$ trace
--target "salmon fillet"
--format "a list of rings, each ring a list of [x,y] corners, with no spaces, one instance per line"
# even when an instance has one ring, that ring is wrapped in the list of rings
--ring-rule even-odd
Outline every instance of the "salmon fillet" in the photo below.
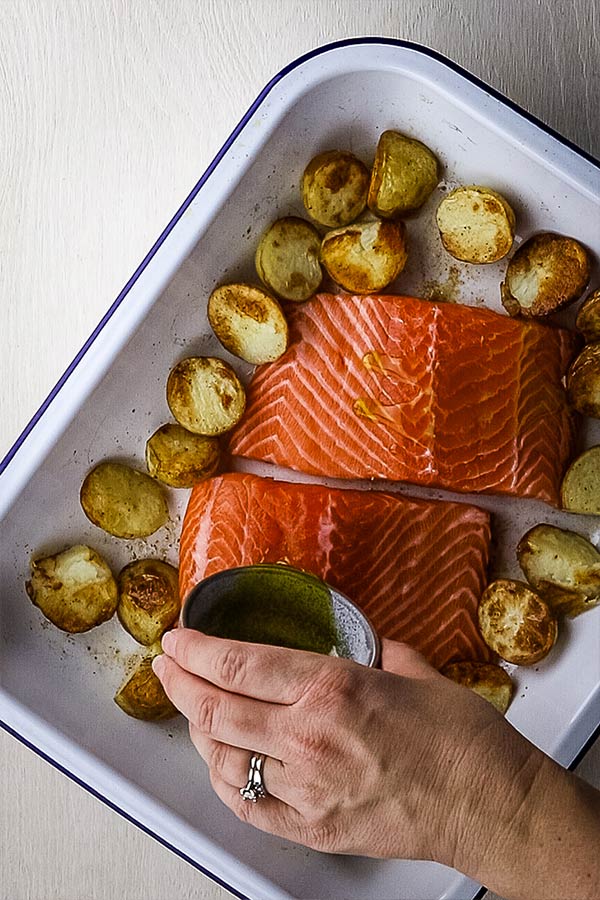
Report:
[[[566,330],[501,315],[490,310],[397,296],[336,296],[323,294],[289,311],[291,346],[282,358],[257,370],[249,386],[247,411],[230,440],[230,451],[237,456],[263,460],[307,473],[344,478],[386,479],[440,487],[455,491],[507,494],[558,503],[560,482],[574,449],[575,416],[568,408],[563,380],[577,343],[577,335]]]
[[[490,538],[489,514],[476,507],[460,503],[423,501],[392,493],[352,490],[275,481],[248,474],[231,473],[209,479],[193,488],[183,524],[180,545],[180,589],[182,598],[205,576],[239,565],[282,561],[315,574],[342,591],[362,607],[381,636],[405,641],[423,653],[436,668],[456,659],[490,660],[491,656],[477,629],[477,605],[485,584]]]

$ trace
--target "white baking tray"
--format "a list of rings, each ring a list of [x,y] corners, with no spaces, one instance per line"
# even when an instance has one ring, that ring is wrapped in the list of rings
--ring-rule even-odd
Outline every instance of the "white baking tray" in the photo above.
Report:
[[[142,462],[145,439],[169,417],[163,390],[170,367],[186,354],[220,352],[204,317],[207,295],[223,279],[253,277],[253,253],[260,230],[278,214],[303,214],[297,185],[305,164],[316,152],[334,147],[351,149],[369,163],[380,131],[392,127],[415,135],[435,150],[446,168],[443,189],[460,182],[489,184],[507,196],[517,211],[520,239],[540,228],[571,234],[599,252],[600,171],[596,163],[459,68],[424,48],[392,40],[364,39],[324,47],[290,65],[266,86],[0,467],[0,716],[5,728],[97,796],[239,896],[423,900],[475,897],[479,887],[450,869],[423,862],[382,861],[318,854],[242,825],[212,794],[204,766],[188,741],[183,720],[162,725],[141,723],[124,716],[111,699],[122,677],[124,661],[137,647],[115,620],[83,635],[67,636],[46,622],[24,592],[30,554],[56,551],[70,542],[90,542],[117,568],[132,557],[157,552],[176,562],[178,529],[188,492],[172,493],[173,524],[147,541],[118,542],[90,524],[78,505],[80,481],[93,463],[107,457]],[[518,689],[508,718],[534,742],[568,766],[594,734],[600,720],[600,609],[568,623],[552,656],[534,670],[516,670]],[[504,264],[469,268],[453,261],[442,250],[432,221],[439,191],[419,216],[408,223],[413,254],[395,289],[427,296],[435,289],[458,301],[500,309],[498,287]],[[562,523],[598,540],[600,519],[566,515],[537,502],[481,497],[476,502],[492,511],[499,545],[494,562],[495,572],[517,575],[513,546],[524,530],[539,521]],[[453,496],[436,491],[400,488],[421,496]],[[598,423],[585,434],[587,443],[600,441]],[[234,361],[243,376],[249,371]]]

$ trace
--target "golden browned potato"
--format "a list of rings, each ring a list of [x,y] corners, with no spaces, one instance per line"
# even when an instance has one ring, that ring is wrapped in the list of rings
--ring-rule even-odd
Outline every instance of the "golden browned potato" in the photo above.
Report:
[[[234,427],[244,413],[246,401],[245,390],[234,370],[223,360],[210,357],[190,357],[179,362],[170,372],[167,383],[167,401],[172,414],[179,424],[193,433],[211,436],[222,434]]]
[[[158,642],[139,661],[132,672],[125,680],[115,695],[114,699],[118,706],[128,715],[138,719],[149,721],[156,721],[171,718],[179,714],[177,709],[168,698],[159,680],[152,670],[152,659],[161,653],[161,648]]]
[[[140,559],[126,565],[121,571],[118,577],[119,596],[117,610],[118,617],[126,630],[141,644],[150,645],[158,641],[167,628],[173,624],[179,615],[181,605],[178,586],[178,570],[165,562],[155,559]]]
[[[481,264],[495,262],[507,255],[513,244],[515,228],[515,215],[510,205],[498,192],[485,187],[473,185],[456,188],[441,201],[436,214],[436,219],[442,242],[446,250],[454,257],[460,260],[475,264]]]
[[[341,227],[354,221],[362,212],[366,206],[370,175],[366,166],[350,152],[333,150],[321,153],[312,159],[304,171],[302,182],[302,196],[305,207],[313,219],[323,225],[330,227]]]
[[[151,476],[170,486],[178,488],[189,488],[216,473],[220,462],[220,450],[218,438],[195,434],[174,423],[167,423],[159,428],[147,441],[145,454],[147,467]]]
[[[459,684],[470,689],[492,704],[503,715],[507,710],[513,695],[513,682],[507,672],[497,665],[472,661],[462,661],[449,664],[442,669],[442,674]]]
[[[478,613],[480,631],[487,645],[504,660],[519,665],[531,665],[543,659],[551,650],[556,640],[558,631],[555,614],[548,604],[524,582],[505,579],[500,579],[490,584],[483,593],[479,606]]]
[[[600,552],[584,537],[574,532],[546,524],[541,524],[529,530],[521,539],[517,547],[517,556],[522,570],[527,580],[540,596],[548,602],[557,614],[574,617],[600,603]]]
[[[368,207],[376,214],[385,218],[394,218],[415,211],[423,205],[438,184],[440,176],[438,160],[431,150],[421,142],[393,130],[384,131],[379,140],[374,161],[368,195]]]
[[[597,290],[588,296],[581,306],[578,312],[576,322],[576,326],[588,343],[596,342],[600,342],[600,290]]]
[[[561,488],[562,507],[571,512],[585,514],[600,515],[600,446],[595,446],[585,451],[574,460],[565,474]]]
[[[405,227],[402,222],[375,221],[351,225],[326,233],[321,246],[321,259],[329,275],[342,287],[351,293],[366,294],[381,290],[395,280],[405,266],[407,256]]]
[[[110,619],[116,610],[118,593],[116,582],[106,561],[92,548],[82,545],[75,545],[57,554],[31,561],[31,580],[26,583],[26,590],[32,601],[53,624],[64,631],[71,633],[84,632]]]
[[[249,362],[256,365],[274,361],[284,353],[288,345],[288,325],[280,305],[277,300],[261,288],[246,284],[237,283],[218,286],[210,296],[208,303],[208,318],[215,334],[224,347],[232,353]]]
[[[261,238],[255,254],[255,266],[261,281],[280,298],[297,302],[305,301],[317,291],[321,283],[323,275],[319,259],[319,253],[321,238],[315,227],[305,220],[295,217],[286,217],[277,220],[265,231]]]
[[[113,536],[121,538],[135,538],[148,536],[156,531],[168,521],[169,515],[166,495],[164,490],[152,477],[121,463],[104,462],[95,467],[85,478],[80,491],[80,502],[85,513],[92,522]]]
[[[544,232],[534,235],[521,245],[510,260],[505,279],[501,286],[502,303],[511,316],[522,315],[528,317],[548,315],[577,300],[582,295],[590,276],[590,258],[585,248],[575,239],[557,234]]]
[[[587,416],[600,418],[600,341],[586,346],[572,364],[567,377],[567,387],[570,404],[577,410]]]

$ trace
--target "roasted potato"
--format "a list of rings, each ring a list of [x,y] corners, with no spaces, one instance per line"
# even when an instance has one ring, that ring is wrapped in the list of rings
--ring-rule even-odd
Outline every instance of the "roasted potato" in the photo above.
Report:
[[[118,575],[118,596],[117,614],[124,628],[141,644],[150,645],[158,641],[167,628],[173,624],[179,615],[181,605],[178,586],[178,570],[165,562],[155,559],[139,559],[125,566]]]
[[[366,294],[381,290],[395,280],[405,266],[407,256],[405,227],[402,222],[375,221],[352,225],[326,233],[321,246],[321,259],[329,275],[342,287],[351,293]]]
[[[220,450],[218,438],[195,434],[174,423],[167,423],[159,428],[147,441],[145,455],[148,471],[151,476],[172,487],[181,488],[189,488],[216,473],[220,463]]]
[[[501,284],[501,297],[504,307],[511,316],[521,315],[528,317],[543,316],[553,313],[578,299],[584,291],[590,276],[590,258],[585,248],[575,239],[557,234],[544,232],[535,235],[523,243],[512,257],[508,265],[505,281]]]
[[[583,335],[586,342],[590,343],[595,342],[600,342],[600,288],[588,296],[581,306],[578,312],[576,322],[576,326]]]
[[[222,434],[234,427],[244,413],[246,401],[245,390],[234,370],[223,360],[210,357],[190,357],[179,362],[170,372],[167,383],[167,401],[174,418],[186,429],[196,434],[211,436]]]
[[[152,668],[152,659],[161,653],[160,643],[156,643],[139,661],[133,671],[125,680],[115,695],[114,699],[118,706],[128,715],[138,719],[149,721],[156,721],[174,717],[180,713],[168,698],[158,678]]]
[[[216,336],[227,350],[248,362],[256,365],[274,361],[284,353],[288,345],[288,325],[280,305],[277,300],[261,288],[246,284],[237,283],[224,285],[216,288],[210,296],[208,303],[208,318]]]
[[[572,364],[567,377],[567,390],[570,403],[575,409],[587,416],[600,418],[600,341],[586,346]]]
[[[524,582],[505,579],[500,579],[490,584],[483,593],[478,610],[479,628],[486,644],[504,660],[519,665],[531,665],[543,659],[551,650],[556,640],[558,631],[556,615],[548,604]]]
[[[169,517],[166,494],[163,488],[148,475],[123,464],[110,462],[104,462],[95,467],[85,478],[80,491],[80,502],[85,513],[92,522],[113,536],[121,538],[135,538],[148,536],[156,531],[166,523]]]
[[[446,677],[470,689],[489,702],[503,715],[507,710],[513,695],[513,682],[507,672],[497,665],[472,661],[462,661],[449,664],[443,668],[441,673]]]
[[[507,201],[498,193],[486,187],[472,185],[457,188],[447,195],[438,206],[436,219],[442,242],[446,250],[454,257],[460,260],[475,264],[482,264],[495,262],[507,255],[513,244],[515,228],[515,215]]]
[[[26,590],[32,601],[53,624],[64,631],[71,633],[84,632],[110,619],[116,610],[118,597],[117,584],[106,561],[92,548],[82,545],[75,545],[57,554],[31,561],[31,580],[26,583]]]
[[[521,539],[517,547],[517,556],[522,570],[529,583],[557,614],[574,617],[600,603],[600,552],[584,537],[574,532],[546,524],[541,524],[529,530]]]
[[[563,479],[561,489],[562,507],[571,512],[585,514],[600,515],[600,446],[595,446],[585,451],[572,462]]]
[[[374,161],[368,194],[368,206],[376,215],[386,218],[394,218],[415,211],[423,205],[438,184],[440,176],[438,160],[431,150],[419,141],[392,130],[382,132],[379,140]]]
[[[302,182],[302,195],[305,208],[314,220],[323,225],[330,227],[340,227],[352,223],[362,212],[366,206],[370,177],[369,169],[350,152],[333,150],[321,153],[312,159],[304,171]]]
[[[305,301],[317,291],[321,283],[323,274],[319,260],[320,235],[312,224],[300,218],[294,217],[285,217],[275,221],[262,235],[255,254],[255,266],[261,281],[280,298],[297,302]]]

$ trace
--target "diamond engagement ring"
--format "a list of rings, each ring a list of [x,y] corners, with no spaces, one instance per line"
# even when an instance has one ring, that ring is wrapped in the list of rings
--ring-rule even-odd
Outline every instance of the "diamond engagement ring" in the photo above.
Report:
[[[251,756],[248,778],[246,785],[240,789],[240,793],[243,799],[254,802],[267,796],[262,777],[262,771],[264,764],[264,756],[257,754]]]

